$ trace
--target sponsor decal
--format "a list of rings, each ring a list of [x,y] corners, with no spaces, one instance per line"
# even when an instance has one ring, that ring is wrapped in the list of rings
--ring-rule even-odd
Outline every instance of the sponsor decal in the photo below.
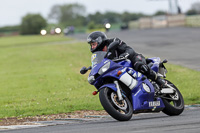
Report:
[[[149,107],[161,106],[160,105],[160,101],[153,101],[149,102]]]
[[[141,77],[142,75],[139,71],[138,73],[138,77]]]
[[[140,89],[137,93],[136,92],[134,96],[135,96],[142,90]]]
[[[132,77],[126,72],[120,77],[119,81],[120,80],[121,81],[127,86],[131,89],[133,89],[137,84],[137,80],[136,80]],[[122,72],[127,70],[124,69],[120,71],[122,71]]]
[[[91,62],[96,58],[96,54],[92,54],[91,61]]]
[[[126,66],[125,68],[121,70],[121,72],[125,72],[126,70]]]
[[[92,68],[94,68],[98,65],[92,65]]]
[[[107,60],[103,63],[105,64],[110,61],[108,60]]]

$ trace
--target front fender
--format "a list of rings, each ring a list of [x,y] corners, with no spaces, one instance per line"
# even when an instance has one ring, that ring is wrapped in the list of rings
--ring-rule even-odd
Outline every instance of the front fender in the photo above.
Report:
[[[108,83],[110,84],[105,84],[98,89],[99,92],[101,89],[106,87],[111,89],[115,91],[116,93],[117,91],[117,89],[115,84],[113,83]]]

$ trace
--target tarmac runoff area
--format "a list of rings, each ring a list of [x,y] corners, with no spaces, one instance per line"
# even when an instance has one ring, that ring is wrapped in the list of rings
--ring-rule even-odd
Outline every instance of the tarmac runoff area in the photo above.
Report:
[[[23,123],[26,125],[16,125],[4,126],[0,126],[0,131],[7,130],[13,130],[20,129],[31,128],[42,127],[51,126],[60,125],[71,124],[88,123],[98,121],[103,121],[112,120],[114,119],[110,117],[112,116],[106,115],[87,115],[89,116],[85,116],[85,118],[70,118],[56,119],[52,121],[43,121],[31,122],[27,122]],[[200,108],[200,104],[196,105],[185,105],[185,110],[190,110],[198,108]],[[143,115],[145,115],[143,114],[148,115],[148,113],[141,113],[139,114],[135,114],[138,116]],[[132,119],[134,119],[134,114],[133,117]]]

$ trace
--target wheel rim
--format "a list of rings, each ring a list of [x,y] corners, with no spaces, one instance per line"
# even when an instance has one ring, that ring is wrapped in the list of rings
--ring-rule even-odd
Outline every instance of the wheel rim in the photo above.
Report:
[[[183,106],[182,104],[181,97],[180,99],[179,93],[175,85],[172,83],[168,81],[167,81],[171,87],[172,86],[174,89],[175,87],[175,94],[169,95],[168,96],[174,100],[167,100],[170,105],[176,108],[179,108]]]
[[[132,104],[131,103],[128,98],[124,95],[123,94],[123,98],[122,102],[120,102],[118,101],[118,97],[117,93],[113,90],[109,88],[106,87],[101,90],[100,91],[99,95],[100,101],[102,105],[108,114],[112,116],[115,119],[121,121],[126,121],[131,119],[133,112]]]
[[[111,99],[115,106],[116,105],[119,109],[124,110],[128,109],[127,108],[127,102],[125,100],[119,101],[118,99],[118,95],[117,97],[116,93],[112,92],[111,95]]]
[[[107,97],[109,100],[111,104],[115,109],[115,110],[121,114],[125,114],[125,115],[129,113],[130,109],[129,110],[130,107],[128,105],[126,99],[125,101],[125,97],[123,101],[124,104],[118,103],[119,99],[118,101],[118,97],[116,93],[117,92],[110,91],[112,90],[107,90]]]
[[[176,91],[175,94],[171,95],[169,95],[172,99],[177,100],[179,100],[179,96],[176,90],[174,91]]]

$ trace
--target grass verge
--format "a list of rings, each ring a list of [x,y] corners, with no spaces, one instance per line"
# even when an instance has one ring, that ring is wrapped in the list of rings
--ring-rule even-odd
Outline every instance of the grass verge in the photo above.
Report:
[[[200,71],[198,71],[186,68],[178,65],[166,64],[167,70],[168,68],[167,79],[169,79],[171,81],[178,87],[182,94],[184,98],[185,104],[200,104],[200,88],[199,90],[200,82],[199,83],[200,75]]]

